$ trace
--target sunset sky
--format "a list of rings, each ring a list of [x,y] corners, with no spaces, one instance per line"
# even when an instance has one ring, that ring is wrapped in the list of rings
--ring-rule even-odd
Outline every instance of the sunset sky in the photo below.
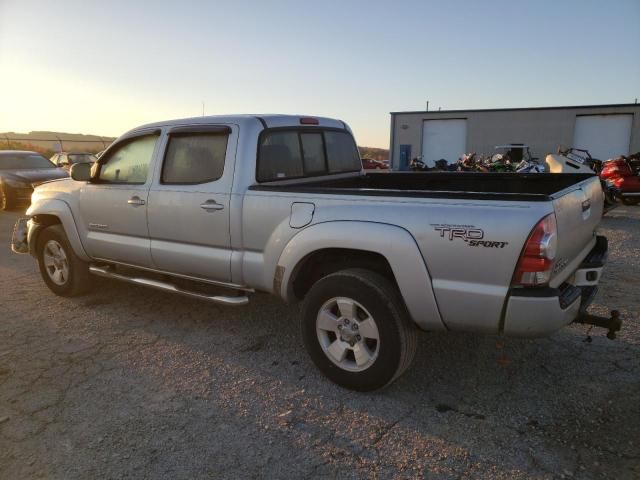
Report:
[[[389,111],[423,109],[428,99],[432,109],[514,107],[633,102],[640,94],[640,0],[584,1],[354,1],[185,1],[165,2],[0,0],[0,131],[48,130],[116,136],[141,123],[202,114],[203,100],[206,114],[241,113],[306,113],[342,118],[352,126],[360,145],[389,147]]]

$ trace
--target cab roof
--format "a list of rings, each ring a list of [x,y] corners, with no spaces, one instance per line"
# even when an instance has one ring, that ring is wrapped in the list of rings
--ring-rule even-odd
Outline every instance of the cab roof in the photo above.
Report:
[[[178,119],[156,122],[140,126],[132,130],[132,131],[157,127],[163,127],[190,124],[232,123],[240,125],[250,123],[261,123],[265,128],[290,127],[301,126],[301,119],[308,119],[310,118],[318,120],[317,126],[322,127],[327,127],[344,129],[348,129],[345,123],[340,120],[331,118],[308,115],[263,114],[236,114],[232,115],[219,115],[194,117]]]

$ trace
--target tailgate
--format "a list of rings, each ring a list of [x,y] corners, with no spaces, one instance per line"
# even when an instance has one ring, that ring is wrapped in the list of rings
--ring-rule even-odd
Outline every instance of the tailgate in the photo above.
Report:
[[[551,280],[550,286],[556,287],[566,280],[575,270],[594,245],[595,241],[595,230],[600,222],[603,214],[603,194],[598,176],[594,176],[558,193],[558,197],[553,200],[558,232],[558,248],[556,256],[556,262]]]

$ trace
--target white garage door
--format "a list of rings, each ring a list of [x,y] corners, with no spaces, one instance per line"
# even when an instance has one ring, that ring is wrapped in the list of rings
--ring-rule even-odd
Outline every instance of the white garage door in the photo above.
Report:
[[[422,160],[429,166],[433,167],[436,160],[444,158],[450,163],[454,163],[465,153],[466,145],[466,119],[450,119],[448,120],[425,120],[423,127]]]
[[[576,117],[574,140],[574,147],[588,150],[593,157],[604,160],[621,155],[628,155],[629,153],[632,123],[632,114],[621,114],[619,115],[596,115],[580,116]]]

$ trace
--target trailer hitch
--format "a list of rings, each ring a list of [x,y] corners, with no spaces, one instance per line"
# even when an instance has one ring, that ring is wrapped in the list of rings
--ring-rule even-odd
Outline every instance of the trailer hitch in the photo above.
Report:
[[[616,338],[616,332],[620,330],[622,325],[622,321],[620,317],[620,313],[616,310],[612,310],[610,313],[610,317],[606,317],[590,314],[583,312],[576,318],[575,323],[585,324],[604,328],[608,330],[606,337],[612,340]]]

